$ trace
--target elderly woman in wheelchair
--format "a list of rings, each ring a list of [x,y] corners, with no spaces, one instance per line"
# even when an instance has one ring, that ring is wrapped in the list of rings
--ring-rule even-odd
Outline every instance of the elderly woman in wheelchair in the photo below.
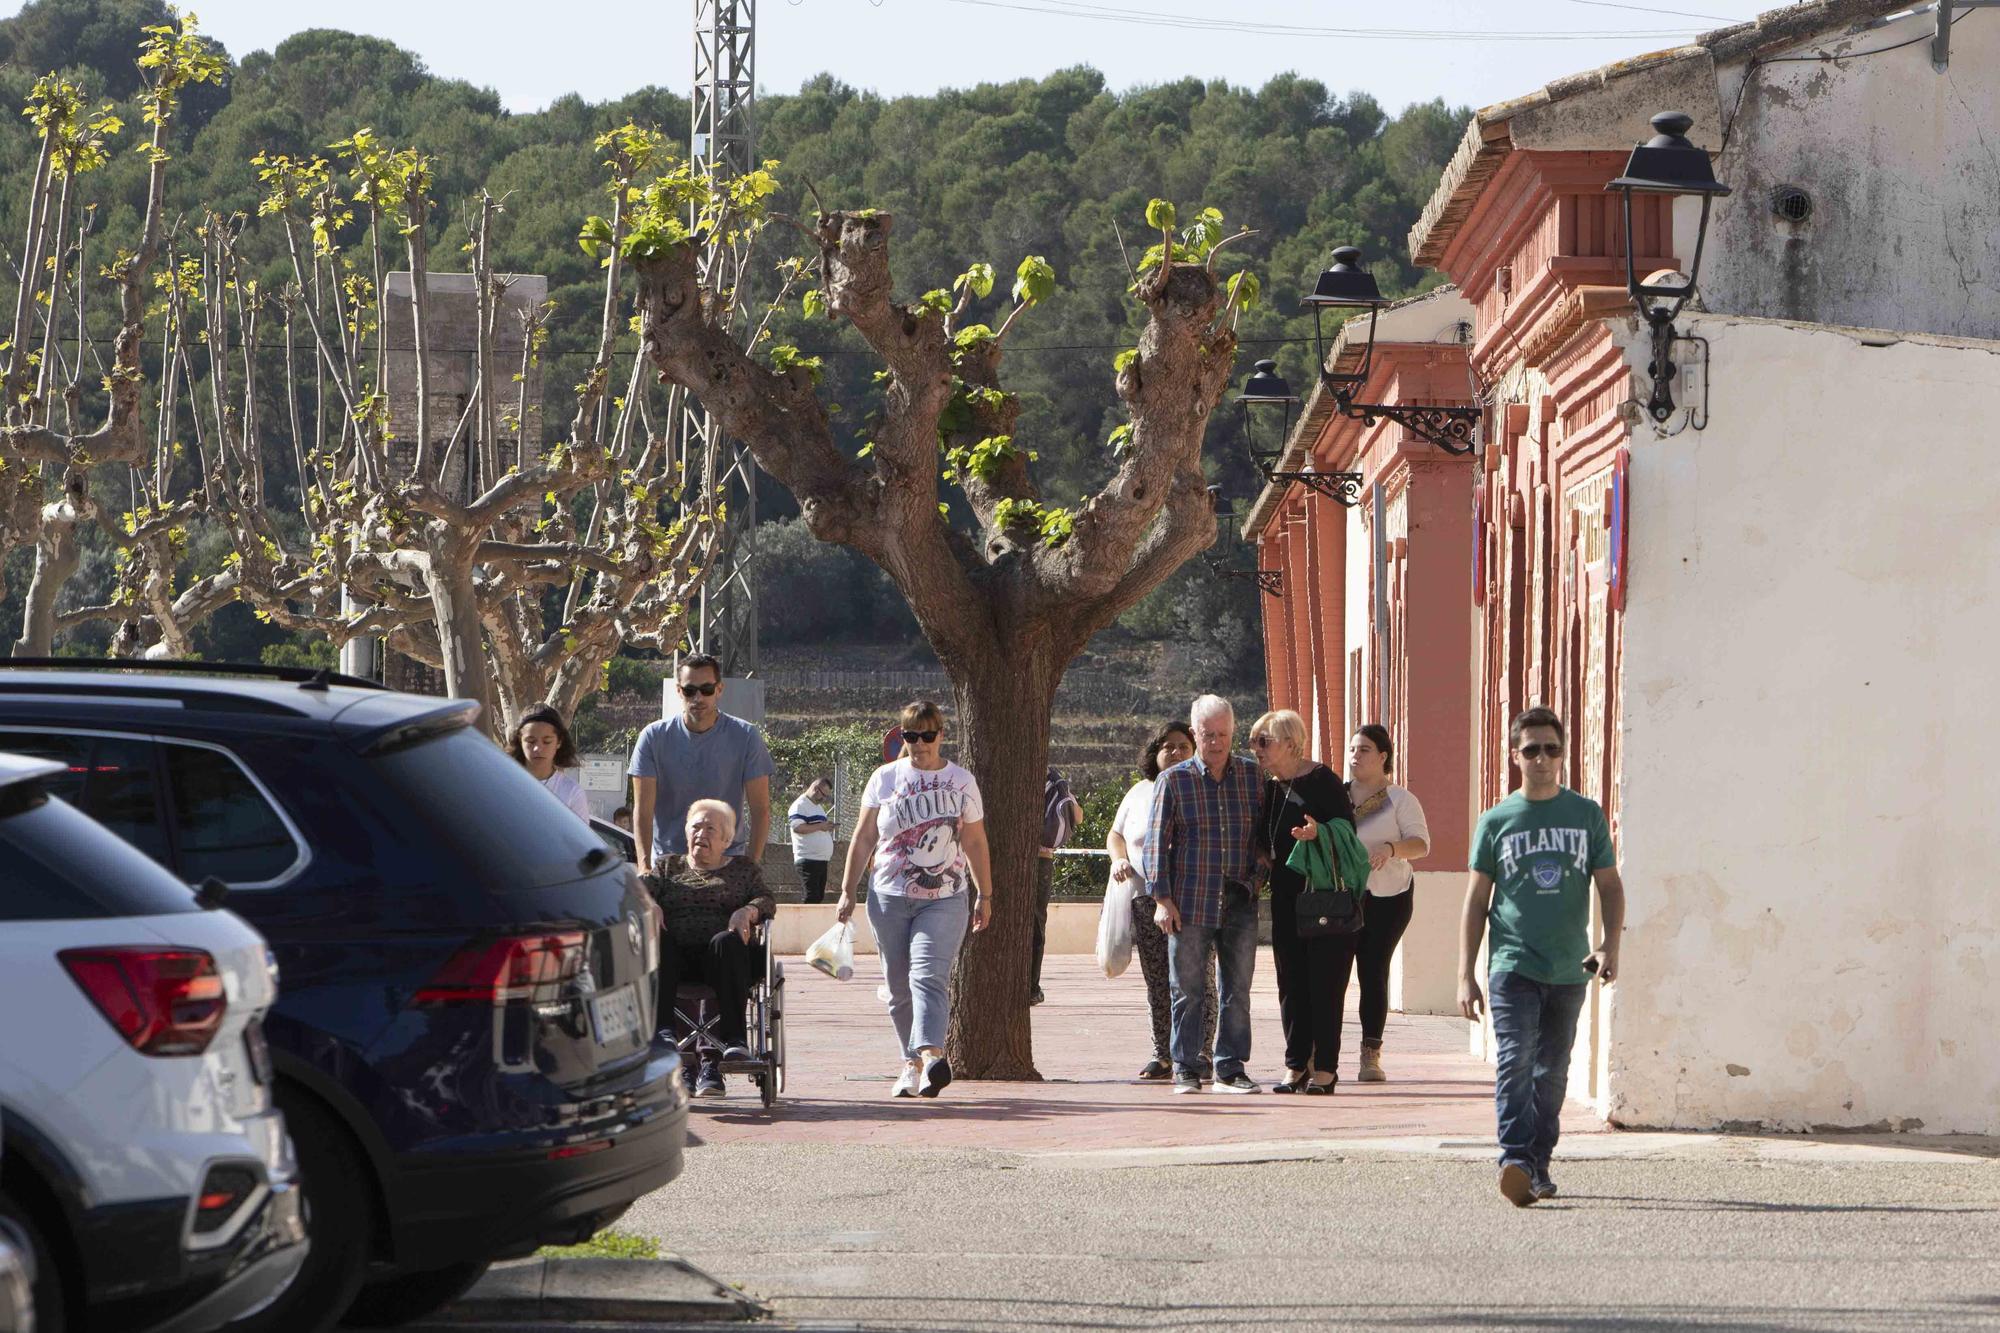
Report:
[[[689,808],[686,824],[688,854],[668,856],[645,882],[665,916],[658,981],[658,1011],[663,1020],[676,1014],[677,993],[684,984],[699,983],[715,992],[714,1021],[697,1023],[696,1044],[701,1060],[693,1080],[695,1096],[724,1096],[723,1065],[751,1059],[745,1018],[752,988],[765,979],[766,961],[759,927],[774,915],[775,903],[754,861],[728,855],[736,824],[736,812],[722,800],[696,800]]]

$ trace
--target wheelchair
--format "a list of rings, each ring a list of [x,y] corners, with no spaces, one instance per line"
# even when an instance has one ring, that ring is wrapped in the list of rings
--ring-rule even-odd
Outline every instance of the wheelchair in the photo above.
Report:
[[[762,979],[753,979],[749,993],[746,1029],[749,1057],[717,1062],[720,1073],[747,1075],[754,1081],[765,1109],[774,1106],[785,1085],[784,971],[769,945],[769,922],[758,923],[752,945],[762,950],[764,965]],[[676,1039],[684,1066],[692,1069],[699,1061],[703,1047],[720,1051],[726,1044],[716,1036],[715,1028],[720,1016],[716,991],[698,980],[680,982],[673,1001],[676,1032],[685,1032]]]

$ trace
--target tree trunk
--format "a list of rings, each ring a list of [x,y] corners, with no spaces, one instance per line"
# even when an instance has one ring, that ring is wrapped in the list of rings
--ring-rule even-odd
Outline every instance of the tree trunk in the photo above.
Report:
[[[429,585],[447,696],[475,700],[481,705],[480,723],[491,735],[499,736],[505,721],[494,714],[494,694],[485,654],[483,628],[472,572],[471,548],[465,536],[435,520],[429,524]]]
[[[989,929],[968,937],[952,978],[948,1052],[956,1074],[971,1079],[1036,1080],[1029,1004],[1036,880],[1053,698],[1066,664],[1045,641],[1004,656],[1002,644],[987,644],[985,656],[945,662],[953,683],[960,756],[979,781],[992,860],[994,907]]]
[[[13,657],[46,657],[52,655],[57,618],[57,602],[61,592],[78,567],[81,553],[76,531],[80,516],[67,499],[45,507],[37,537],[33,574],[25,597],[21,636],[13,646]]]

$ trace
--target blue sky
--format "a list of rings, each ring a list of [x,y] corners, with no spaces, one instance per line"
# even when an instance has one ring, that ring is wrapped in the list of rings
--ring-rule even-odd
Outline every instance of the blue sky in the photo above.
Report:
[[[1097,67],[1118,88],[1193,75],[1255,85],[1285,70],[1306,73],[1338,92],[1369,91],[1392,110],[1432,96],[1478,106],[1520,95],[1558,76],[1682,42],[1689,36],[1777,6],[1774,0],[1506,0],[1166,0],[758,0],[758,84],[765,91],[788,92],[819,71],[891,95],[1041,74],[1082,62]],[[685,89],[690,76],[693,0],[595,0],[589,5],[532,0],[352,0],[324,7],[287,0],[190,0],[204,27],[239,57],[308,26],[338,26],[387,38],[418,53],[434,72],[496,89],[510,110],[533,110],[570,91],[598,101],[650,84]],[[18,0],[0,0],[0,12],[17,12]]]

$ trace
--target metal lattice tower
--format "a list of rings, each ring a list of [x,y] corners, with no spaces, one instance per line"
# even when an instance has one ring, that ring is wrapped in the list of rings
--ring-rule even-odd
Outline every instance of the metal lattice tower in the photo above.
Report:
[[[751,579],[755,559],[756,465],[748,450],[723,438],[715,420],[690,397],[683,408],[681,426],[685,459],[700,459],[710,477],[720,468],[728,505],[727,524],[719,553],[702,588],[694,626],[696,649],[720,657],[725,675],[745,676],[758,667],[758,616]],[[755,168],[755,0],[694,0],[694,74],[691,101],[690,160],[724,179]],[[719,239],[712,239],[699,262],[704,285],[710,292],[733,292],[743,277],[741,254]]]

